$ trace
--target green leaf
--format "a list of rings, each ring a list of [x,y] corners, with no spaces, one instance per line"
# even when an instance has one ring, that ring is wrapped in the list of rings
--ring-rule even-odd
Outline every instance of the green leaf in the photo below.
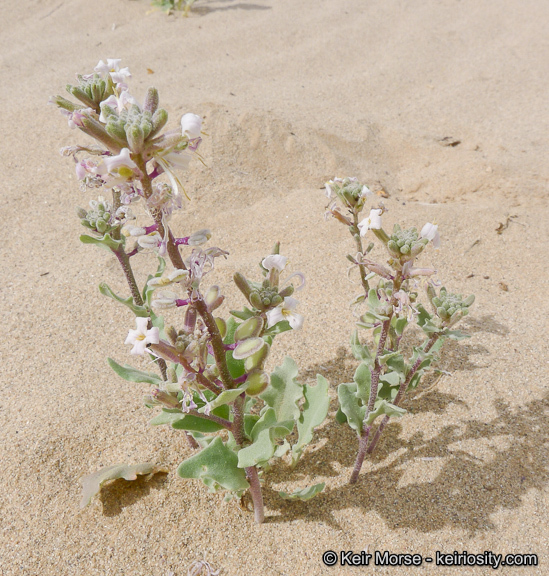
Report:
[[[172,424],[184,418],[185,414],[181,410],[177,409],[169,409],[163,408],[161,413],[158,414],[150,421],[150,425],[157,426],[159,425]]]
[[[405,414],[406,410],[402,408],[390,403],[385,400],[381,400],[378,405],[377,402],[375,409],[367,416],[365,424],[370,426],[378,416],[382,415],[386,415],[390,417],[399,417]]]
[[[149,311],[143,306],[139,306],[134,303],[132,296],[127,297],[129,298],[124,299],[114,293],[109,286],[105,283],[101,283],[99,286],[99,291],[104,295],[128,307],[136,316],[141,317],[149,317]]]
[[[123,237],[119,240],[114,240],[108,232],[102,238],[85,235],[80,235],[80,241],[85,244],[93,244],[110,252],[115,251],[125,244],[125,238]]]
[[[80,508],[83,508],[88,505],[93,497],[99,493],[103,484],[109,480],[124,479],[129,481],[136,480],[138,475],[153,475],[159,472],[167,472],[167,470],[150,463],[135,464],[137,465],[117,464],[102,469],[81,479],[83,487]]]
[[[470,335],[459,330],[446,330],[443,334],[443,336],[457,341],[469,338],[471,337]]]
[[[392,324],[398,337],[402,336],[403,333],[408,323],[407,317],[403,317],[393,316],[391,324]]]
[[[353,355],[357,360],[372,364],[373,360],[369,350],[366,345],[361,345],[358,335],[358,331],[354,330],[351,336],[351,349]]]
[[[265,330],[264,333],[265,336],[275,336],[282,333],[287,331],[292,330],[291,326],[288,321],[284,320],[279,322],[273,326]]]
[[[196,455],[189,458],[180,464],[177,470],[178,475],[183,478],[191,478],[200,479],[207,485],[211,492],[215,492],[219,487],[233,491],[240,491],[248,489],[249,487],[244,470],[237,467],[238,459],[237,455],[224,444],[220,437],[216,437],[209,445]]]
[[[231,403],[247,389],[249,385],[248,381],[238,387],[234,389],[222,391],[210,404],[210,409],[214,410],[213,409],[218,407],[224,405]],[[203,413],[207,406],[206,405],[198,410]]]
[[[294,466],[299,459],[305,446],[311,442],[315,427],[323,423],[327,415],[330,402],[328,394],[328,381],[321,375],[317,373],[317,385],[313,386],[307,385],[303,387],[305,400],[299,419],[297,422],[298,440],[296,444],[292,447],[292,462]]]
[[[267,405],[275,409],[276,417],[278,421],[293,420],[298,420],[300,413],[297,403],[303,397],[303,389],[301,385],[295,381],[298,373],[298,369],[296,363],[290,357],[286,357],[283,362],[282,366],[277,367],[271,375],[271,381],[268,387],[259,397],[264,400]]]
[[[223,426],[213,421],[191,414],[184,414],[183,418],[177,420],[172,423],[172,428],[177,429],[182,429],[190,431],[194,431],[204,433],[210,433],[225,429]],[[212,411],[213,415],[226,419],[229,417],[229,406],[223,405]]]
[[[299,490],[295,491],[291,494],[288,494],[282,491],[279,492],[279,494],[283,499],[290,500],[297,500],[306,501],[311,499],[318,494],[324,490],[325,486],[324,482]]]
[[[335,416],[335,420],[340,424],[343,424],[348,422],[347,417],[343,411],[338,406],[338,409]]]
[[[253,312],[253,311],[246,307],[241,311],[232,310],[231,309],[230,314],[241,320],[246,320],[255,316],[257,315]]]
[[[119,376],[128,381],[140,383],[148,383],[154,385],[160,385],[164,382],[160,377],[152,373],[140,371],[128,365],[121,365],[116,362],[112,358],[108,358],[108,362],[110,366]]]
[[[357,368],[354,375],[353,380],[357,385],[357,389],[356,396],[361,400],[364,405],[368,405],[371,386],[371,371],[369,365],[363,362]]]
[[[238,453],[238,464],[239,468],[244,468],[267,462],[274,454],[276,448],[275,439],[285,436],[293,431],[294,425],[293,419],[282,422],[278,422],[273,408],[268,408],[256,423],[251,431],[252,444],[242,449]]]
[[[388,372],[380,376],[380,382],[383,382],[387,384],[392,387],[398,386],[401,382],[401,378],[399,374],[395,372]]]
[[[363,421],[366,410],[367,407],[362,405],[356,395],[357,391],[357,385],[354,381],[353,383],[343,383],[338,386],[338,395],[340,410],[345,414],[349,426],[356,431],[359,436],[361,432]]]

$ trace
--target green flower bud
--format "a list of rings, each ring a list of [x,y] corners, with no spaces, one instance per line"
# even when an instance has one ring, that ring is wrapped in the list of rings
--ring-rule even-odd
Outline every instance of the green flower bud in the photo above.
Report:
[[[263,299],[262,297],[262,302],[263,306],[268,307],[271,305],[271,301],[270,298],[264,297]]]
[[[249,301],[255,309],[263,310],[263,306],[260,294],[256,291],[254,291],[250,293],[249,297]]]
[[[152,120],[152,129],[148,137],[152,138],[158,134],[166,124],[168,120],[168,113],[163,109],[158,109],[153,113]]]
[[[233,275],[233,279],[236,285],[246,298],[251,304],[250,295],[252,289],[246,279],[241,273],[238,272]]]
[[[102,219],[98,219],[96,223],[96,227],[97,231],[101,233],[105,233],[108,227],[108,224]]]
[[[410,253],[410,246],[406,244],[405,244],[399,248],[401,253],[406,255]]]
[[[283,303],[283,297],[278,294],[277,294],[272,298],[271,302],[272,306],[276,306],[275,307]]]
[[[157,89],[153,87],[150,87],[147,92],[144,103],[143,108],[144,111],[147,111],[153,114],[156,112],[159,102],[159,95]]]
[[[126,134],[129,146],[132,152],[137,153],[141,152],[144,142],[144,135],[143,131],[139,125],[135,124],[126,125]]]
[[[283,298],[291,296],[294,292],[294,286],[290,284],[291,285],[286,286],[284,289],[279,292],[278,296],[283,299]],[[274,303],[274,301],[273,300],[273,305]],[[277,304],[275,304],[275,305],[279,305]]]
[[[469,295],[463,302],[463,304],[468,307],[472,305],[473,304],[475,300],[475,296],[473,295]]]
[[[85,209],[78,207],[76,211],[79,218],[82,219],[86,219],[87,217],[87,212]]]
[[[449,316],[445,308],[441,307],[438,307],[437,310],[437,314],[443,319],[448,319]]]
[[[175,345],[177,340],[178,334],[174,327],[170,325],[165,328],[165,330],[166,334],[173,345]]]

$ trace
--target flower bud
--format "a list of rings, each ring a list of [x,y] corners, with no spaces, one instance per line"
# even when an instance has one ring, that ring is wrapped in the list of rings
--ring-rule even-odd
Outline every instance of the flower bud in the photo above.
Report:
[[[188,333],[192,333],[195,329],[197,317],[197,309],[193,306],[189,306],[186,310],[184,320],[184,330]]]
[[[177,338],[178,335],[176,330],[173,326],[169,325],[165,329],[166,334],[173,346],[174,345],[176,344]]]
[[[227,325],[224,319],[223,319],[219,317],[215,317],[214,319],[216,323],[221,336],[221,338],[226,338],[225,337],[227,333]]]
[[[282,298],[285,298],[291,296],[294,292],[294,286],[290,284],[280,291],[278,295]]]
[[[147,92],[144,103],[143,108],[144,111],[147,111],[153,114],[156,112],[159,102],[159,95],[157,89],[153,87],[150,87]]]
[[[126,125],[126,134],[128,143],[130,148],[133,153],[138,153],[142,151],[144,140],[144,135],[143,131],[139,125],[135,124]]]
[[[245,277],[240,273],[238,272],[233,275],[233,279],[236,285],[246,298],[251,303],[250,299],[250,295],[252,291],[252,289]]]

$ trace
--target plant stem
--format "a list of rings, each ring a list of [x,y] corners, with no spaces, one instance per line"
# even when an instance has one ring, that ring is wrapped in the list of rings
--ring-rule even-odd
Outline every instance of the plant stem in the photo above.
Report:
[[[253,466],[245,469],[250,485],[250,495],[251,493],[254,509],[254,518],[256,523],[260,524],[264,522],[264,510],[262,494],[257,468]]]
[[[392,403],[397,406],[398,406],[404,395],[413,377],[417,371],[423,359],[419,357],[411,368],[405,381],[400,386],[397,395]],[[374,450],[379,439],[385,427],[391,418],[385,415],[375,435],[367,449],[367,453],[371,454]],[[438,335],[436,333],[428,342],[424,350],[425,354],[429,351],[438,339]]]
[[[122,246],[117,251],[113,251],[117,258],[121,266],[131,291],[132,296],[134,303],[138,306],[143,306],[144,303],[142,298],[134,276],[128,256]]]
[[[353,211],[353,226],[352,233],[355,240],[356,246],[359,253],[363,254],[363,249],[362,240],[360,235],[360,231],[358,227],[358,214],[355,208]],[[359,264],[359,269],[361,281],[363,287],[365,292],[366,297],[368,297],[369,289],[369,284],[366,278],[366,269],[364,264]]]
[[[387,319],[383,323],[375,359],[374,364],[374,368],[371,374],[371,383],[368,407],[364,417],[365,422],[374,407],[377,397],[378,386],[382,367],[379,361],[379,357],[383,354],[394,311],[393,307],[396,303],[394,296],[390,300],[391,310]],[[349,481],[350,485],[356,483],[366,454],[368,438],[371,430],[371,424],[365,428],[363,424],[359,442],[359,448],[354,468]],[[402,283],[402,275],[399,271],[395,278],[393,286],[393,294],[399,290]]]

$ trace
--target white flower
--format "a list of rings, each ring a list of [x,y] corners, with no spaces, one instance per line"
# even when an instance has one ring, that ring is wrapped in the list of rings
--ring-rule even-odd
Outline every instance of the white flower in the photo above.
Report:
[[[358,225],[360,232],[360,236],[365,236],[368,230],[373,229],[381,229],[382,225],[381,219],[382,209],[372,209],[368,217],[361,221]]]
[[[202,118],[196,114],[190,113],[186,113],[181,119],[182,135],[187,137],[190,140],[192,140],[200,137],[202,122]]]
[[[131,78],[131,73],[127,67],[121,69],[120,66],[121,59],[107,59],[106,63],[100,60],[98,64],[94,69],[95,72],[102,74],[106,77],[107,74],[110,74],[112,81],[116,84],[123,84],[126,78]]]
[[[266,270],[271,271],[273,268],[278,271],[282,271],[285,267],[288,259],[284,256],[276,254],[267,256],[262,262],[262,265]]]
[[[284,320],[288,321],[291,327],[296,330],[302,327],[304,320],[303,316],[293,311],[297,308],[298,301],[291,297],[285,297],[283,303],[277,307],[267,312],[268,326],[269,328]]]
[[[426,223],[422,229],[420,235],[421,238],[425,238],[430,241],[432,241],[435,248],[439,248],[440,244],[440,236],[438,230],[438,226],[434,224],[430,223]]]
[[[159,330],[156,326],[148,330],[147,328],[149,319],[142,317],[137,317],[136,320],[137,329],[135,330],[130,329],[126,339],[125,344],[134,344],[130,354],[143,355],[145,352],[148,344],[159,344]]]

